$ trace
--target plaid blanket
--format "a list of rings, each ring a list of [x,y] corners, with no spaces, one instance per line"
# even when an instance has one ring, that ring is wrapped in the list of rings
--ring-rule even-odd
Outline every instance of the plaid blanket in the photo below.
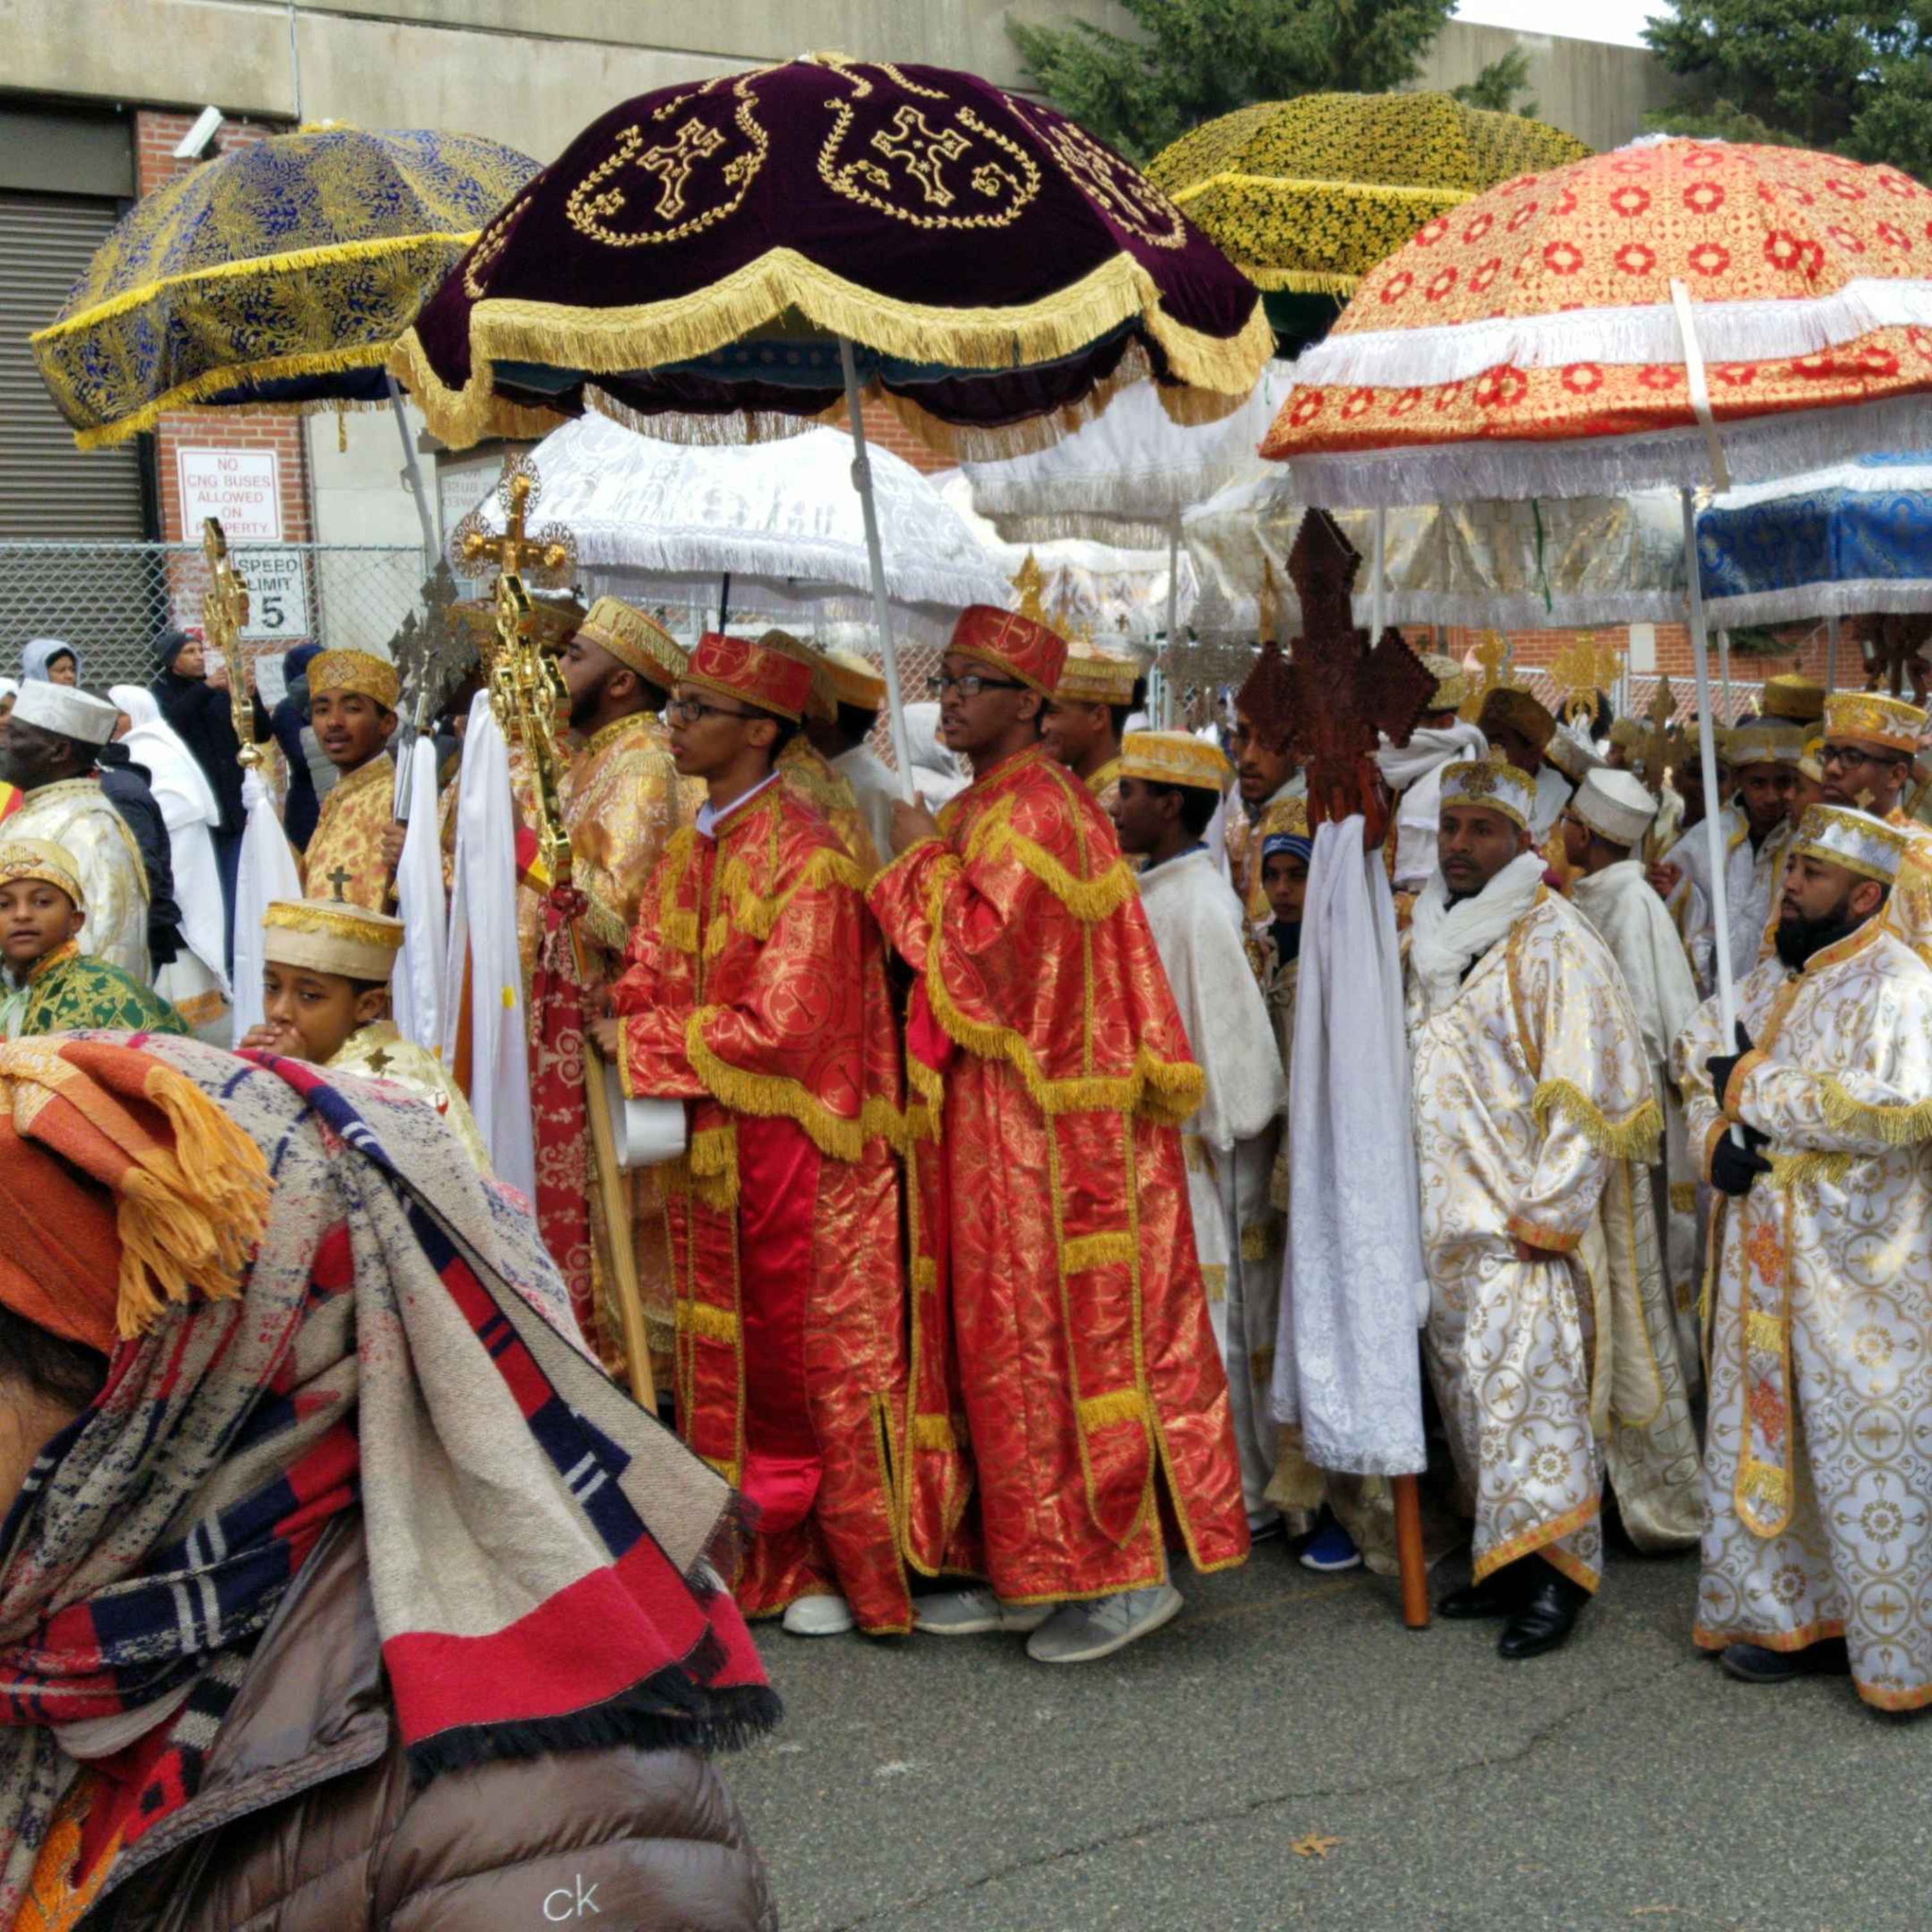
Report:
[[[90,1409],[46,1448],[0,1532],[0,1926],[11,1925],[53,1809],[76,1771],[70,1745],[169,1727],[167,1748],[134,1811],[116,1881],[139,1866],[140,1838],[188,1803],[256,1639],[329,1520],[358,1502],[364,1515],[374,1601],[398,1718],[415,1772],[423,1778],[490,1756],[610,1743],[729,1744],[776,1721],[778,1706],[715,1564],[736,1526],[729,1489],[606,1378],[576,1338],[563,1287],[520,1197],[486,1185],[433,1110],[382,1083],[329,1078],[298,1062],[243,1060],[190,1040],[147,1038],[140,1050],[188,1076],[265,1154],[274,1186],[265,1229],[238,1298],[178,1304],[113,1355],[107,1385]],[[22,1134],[24,1083],[0,1052],[0,1082]]]

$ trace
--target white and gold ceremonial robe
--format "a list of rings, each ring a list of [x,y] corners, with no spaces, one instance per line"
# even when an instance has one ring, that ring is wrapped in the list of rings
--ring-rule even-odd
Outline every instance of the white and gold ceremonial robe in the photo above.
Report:
[[[1724,883],[1732,972],[1739,979],[1754,968],[1764,953],[1794,828],[1787,822],[1779,824],[1760,845],[1754,847],[1742,809],[1726,806],[1722,824],[1726,856]],[[1679,925],[1700,992],[1706,994],[1715,987],[1714,942],[1707,831],[1702,824],[1683,835],[1664,862],[1678,868],[1694,888]],[[1684,891],[1682,879],[1672,900]]]
[[[1226,1367],[1245,1502],[1251,1522],[1273,1510],[1263,1495],[1276,1470],[1276,1429],[1268,1410],[1280,1292],[1280,1216],[1269,1197],[1288,1088],[1268,1004],[1253,974],[1242,905],[1214,858],[1202,846],[1142,872],[1139,881],[1144,910],[1196,1060],[1206,1077],[1203,1103],[1182,1130],[1190,1210],[1214,1330]]]
[[[1932,1703],[1932,972],[1876,918],[1792,973],[1774,956],[1738,985],[1737,1007],[1755,1049],[1738,1064],[1726,1098],[1730,1117],[1766,1133],[1772,1168],[1741,1200],[1720,1196],[1716,1220],[1705,1487],[1707,1513],[1695,1638],[1707,1649],[1742,1641],[1786,1652],[1843,1634],[1860,1696],[1880,1708],[1910,1709]],[[1726,1121],[1710,1090],[1707,1060],[1729,1052],[1714,1000],[1702,1007],[1677,1043],[1673,1065],[1705,1167]]]
[[[1882,916],[1886,928],[1898,935],[1928,965],[1932,965],[1932,830],[1900,811],[1894,810],[1888,814],[1887,822],[1904,833],[1911,842]]]
[[[5,824],[6,837],[49,840],[63,846],[75,860],[86,904],[78,942],[83,953],[105,960],[149,987],[154,982],[147,938],[149,892],[144,860],[131,832],[94,776],[48,784],[27,793],[20,808]]]
[[[1639,1025],[1610,954],[1583,917],[1542,887],[1458,983],[1425,978],[1411,950],[1407,1004],[1422,1192],[1422,1235],[1432,1292],[1424,1351],[1457,1464],[1475,1508],[1474,1579],[1538,1552],[1586,1589],[1597,1588],[1601,1566],[1600,1484],[1606,1459],[1630,1534],[1646,1550],[1690,1546],[1697,1533],[1698,1460],[1658,1252],[1646,1172],[1661,1126]],[[1547,1258],[1517,1259],[1519,1238]]]
[[[1636,860],[1630,859],[1574,880],[1570,902],[1589,921],[1616,960],[1639,1022],[1655,1095],[1665,1123],[1660,1159],[1650,1170],[1650,1185],[1670,1298],[1675,1312],[1679,1360],[1687,1388],[1694,1389],[1702,1378],[1702,1345],[1697,1306],[1697,1170],[1690,1157],[1683,1109],[1670,1073],[1671,1049],[1700,1003],[1688,960],[1672,920]]]

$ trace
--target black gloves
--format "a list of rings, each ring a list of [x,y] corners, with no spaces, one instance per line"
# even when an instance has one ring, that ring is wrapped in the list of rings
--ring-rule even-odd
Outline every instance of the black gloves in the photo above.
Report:
[[[1714,1056],[1707,1060],[1707,1066],[1712,1083],[1713,1097],[1720,1110],[1723,1108],[1725,1094],[1731,1078],[1739,1060],[1752,1050],[1753,1042],[1742,1020],[1734,1022],[1738,1051],[1733,1054]]]
[[[1722,1192],[1734,1198],[1743,1198],[1758,1177],[1771,1171],[1771,1162],[1753,1147],[1740,1147],[1733,1135],[1727,1132],[1718,1142],[1711,1161],[1712,1184]]]

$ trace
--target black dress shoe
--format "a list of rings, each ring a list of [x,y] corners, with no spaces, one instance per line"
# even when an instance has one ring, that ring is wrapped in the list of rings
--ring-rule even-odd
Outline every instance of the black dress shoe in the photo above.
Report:
[[[1498,1640],[1498,1654],[1506,1660],[1519,1660],[1538,1655],[1558,1647],[1567,1639],[1591,1593],[1550,1566],[1544,1565],[1546,1574],[1532,1583]]]
[[[1443,1619],[1456,1621],[1511,1617],[1522,1602],[1525,1582],[1520,1564],[1510,1564],[1492,1573],[1482,1580],[1449,1593],[1436,1604],[1435,1614]]]
[[[1742,1682],[1756,1684],[1778,1684],[1810,1676],[1845,1674],[1850,1667],[1844,1640],[1828,1640],[1795,1652],[1780,1652],[1748,1642],[1734,1642],[1720,1652],[1720,1662],[1727,1674]]]

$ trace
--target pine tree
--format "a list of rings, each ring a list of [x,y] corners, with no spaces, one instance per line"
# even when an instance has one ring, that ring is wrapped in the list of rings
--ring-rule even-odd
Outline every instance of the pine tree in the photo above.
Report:
[[[1456,0],[1120,0],[1141,32],[1132,39],[1078,21],[1064,29],[1009,21],[1009,29],[1029,72],[1051,100],[1088,130],[1134,160],[1143,162],[1191,128],[1246,104],[1325,91],[1381,92],[1401,88],[1414,80],[1422,58],[1454,11]]]
[[[1644,32],[1647,43],[1684,85],[1682,100],[1650,119],[1661,130],[1804,146],[1896,165],[1923,181],[1932,176],[1932,5],[1856,0],[1850,5],[1826,5],[1822,0],[1672,0],[1672,12],[1652,20]]]

